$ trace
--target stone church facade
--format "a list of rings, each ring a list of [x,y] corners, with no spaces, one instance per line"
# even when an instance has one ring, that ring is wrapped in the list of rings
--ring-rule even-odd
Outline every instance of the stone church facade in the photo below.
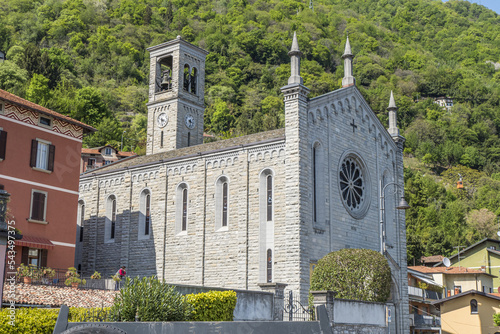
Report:
[[[151,58],[149,87],[147,155],[126,159],[80,176],[79,241],[77,251],[84,260],[80,264],[85,276],[97,270],[105,276],[113,275],[121,265],[125,265],[130,276],[156,275],[170,283],[241,289],[260,290],[263,283],[284,283],[307,301],[311,271],[317,261],[329,252],[345,248],[367,248],[384,252],[389,261],[393,275],[392,307],[398,333],[408,332],[408,310],[405,221],[404,212],[395,209],[404,185],[402,153],[404,138],[400,136],[396,123],[396,108],[392,94],[389,106],[389,131],[382,125],[355,85],[352,68],[353,57],[348,39],[344,56],[345,72],[342,88],[314,98],[308,98],[309,91],[300,76],[300,51],[295,35],[291,51],[291,74],[287,86],[282,88],[285,106],[285,128],[226,140],[203,144],[204,88],[204,65],[207,52],[179,38],[149,49]],[[385,213],[381,218],[380,194],[386,184]]]

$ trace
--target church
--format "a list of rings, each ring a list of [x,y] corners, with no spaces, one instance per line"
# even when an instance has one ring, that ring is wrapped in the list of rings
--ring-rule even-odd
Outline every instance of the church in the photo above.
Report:
[[[300,50],[295,34],[290,51],[291,74],[287,85],[281,88],[284,98],[285,128],[203,144],[205,60],[208,52],[185,41],[179,36],[174,40],[149,48],[150,60],[147,143],[147,155],[128,158],[81,175],[79,189],[79,207],[76,263],[87,277],[97,269],[105,278],[114,274],[121,265],[125,265],[129,276],[155,275],[169,283],[240,289],[259,290],[264,284],[283,283],[307,301],[311,273],[317,261],[330,252],[345,248],[367,248],[382,252],[391,266],[393,283],[392,294],[393,312],[398,314],[398,332],[406,332],[408,327],[408,308],[405,223],[404,212],[396,209],[398,201],[403,195],[403,139],[396,124],[397,109],[391,92],[389,103],[389,129],[384,127],[356,87],[353,71],[353,56],[348,38],[345,46],[342,88],[311,99],[300,73]]]

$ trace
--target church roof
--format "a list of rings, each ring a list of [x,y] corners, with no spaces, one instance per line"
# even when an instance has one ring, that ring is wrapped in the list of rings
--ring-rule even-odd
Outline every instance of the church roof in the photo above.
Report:
[[[218,153],[224,151],[233,150],[239,148],[263,144],[270,142],[280,141],[285,139],[285,128],[274,130],[223,140],[207,143],[154,154],[141,156],[134,156],[127,158],[118,161],[86,173],[84,175],[105,173],[138,166],[153,164],[158,162],[173,161],[175,160],[208,154]]]

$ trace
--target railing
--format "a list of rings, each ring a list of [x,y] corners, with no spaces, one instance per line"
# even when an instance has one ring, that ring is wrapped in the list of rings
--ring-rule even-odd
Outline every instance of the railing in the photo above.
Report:
[[[30,266],[24,270],[28,271],[23,275],[16,273],[16,280],[17,282],[35,285],[42,285],[62,287],[67,287],[65,283],[67,278],[66,275],[67,269],[53,268],[53,274],[44,273],[46,268],[41,268]],[[117,283],[111,278],[105,279],[92,279],[89,277],[78,277],[85,281],[85,284],[79,284],[78,288],[83,289],[113,290],[120,289],[124,284],[123,280]]]
[[[440,327],[441,325],[440,317],[427,315],[411,314],[410,317],[410,324],[415,327]]]
[[[424,290],[422,289],[417,287],[409,286],[408,288],[408,292],[410,296],[414,296],[419,297],[425,300],[427,299],[434,300],[442,299],[442,293],[434,291],[428,290]]]

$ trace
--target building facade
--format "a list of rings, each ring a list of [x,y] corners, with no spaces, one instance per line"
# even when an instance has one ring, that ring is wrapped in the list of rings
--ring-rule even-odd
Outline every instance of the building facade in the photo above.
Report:
[[[402,155],[404,138],[400,136],[396,123],[396,107],[392,94],[389,107],[389,132],[381,123],[356,87],[352,69],[351,46],[346,42],[343,88],[311,99],[300,75],[300,51],[295,35],[291,51],[291,74],[287,86],[282,88],[285,106],[285,128],[202,145],[204,106],[204,68],[206,52],[180,38],[149,49],[151,58],[149,91],[147,155],[124,160],[82,175],[80,179],[80,205],[86,209],[80,220],[83,225],[83,271],[87,274],[97,270],[107,276],[115,273],[119,265],[126,265],[129,275],[155,275],[171,283],[258,290],[264,285],[283,283],[307,301],[310,273],[316,262],[330,252],[344,248],[369,248],[383,252],[389,260],[393,275],[392,306],[396,318],[392,325],[399,334],[408,332],[408,296],[406,262],[406,242],[404,213],[395,209],[404,185]],[[380,192],[387,186],[385,209],[381,217]]]
[[[137,155],[133,152],[124,152],[117,149],[110,145],[98,147],[92,148],[82,148],[81,152],[81,156],[80,173],[82,173],[93,170],[125,158],[131,157]]]
[[[24,237],[16,242],[16,250],[15,262],[17,266],[21,263],[39,266],[65,269],[74,265],[76,226],[74,222],[77,212],[80,154],[83,133],[94,131],[92,127],[18,97],[0,89],[0,182],[11,195],[7,211],[7,220],[15,222],[15,226]]]

